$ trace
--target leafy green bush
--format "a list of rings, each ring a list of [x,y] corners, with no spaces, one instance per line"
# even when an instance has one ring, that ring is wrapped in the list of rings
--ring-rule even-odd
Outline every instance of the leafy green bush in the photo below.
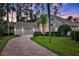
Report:
[[[79,41],[79,31],[72,31],[71,34],[72,39],[78,41]]]
[[[41,32],[34,32],[33,36],[38,36],[42,35]]]
[[[51,36],[60,36],[61,35],[60,32],[51,32]],[[45,36],[48,36],[49,34],[49,32],[47,32],[46,31]]]
[[[8,36],[8,33],[3,33],[3,36]],[[14,35],[14,33],[9,33],[9,35]]]
[[[61,36],[60,32],[51,32],[51,36]],[[37,36],[42,36],[44,35],[40,32],[34,32],[34,34],[32,35]],[[46,31],[45,36],[49,36],[49,32],[47,32]]]
[[[58,32],[62,33],[61,34],[61,36],[67,36],[67,34],[70,30],[71,32],[71,30],[70,26],[69,26],[65,24],[63,25],[62,25],[58,28]]]
[[[0,27],[0,37],[3,35],[4,31],[4,29]]]
[[[6,21],[3,20],[5,19],[0,19],[0,36],[1,38],[4,33],[5,33]]]

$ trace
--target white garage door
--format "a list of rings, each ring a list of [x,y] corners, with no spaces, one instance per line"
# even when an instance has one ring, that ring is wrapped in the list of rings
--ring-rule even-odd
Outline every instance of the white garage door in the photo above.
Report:
[[[26,34],[33,34],[33,29],[31,28],[25,28],[21,31],[23,31],[23,35]]]
[[[33,29],[31,28],[20,28],[16,29],[15,27],[14,32],[14,34],[17,35],[22,35],[29,34],[33,34]]]

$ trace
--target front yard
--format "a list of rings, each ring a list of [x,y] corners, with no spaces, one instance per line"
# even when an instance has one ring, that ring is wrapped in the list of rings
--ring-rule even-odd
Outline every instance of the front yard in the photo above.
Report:
[[[14,38],[14,36],[5,36],[1,38],[0,39],[0,55],[2,51],[5,46],[10,39]]]
[[[58,55],[60,55],[65,56],[63,55],[68,56],[79,56],[79,42],[77,42],[73,40],[69,37],[51,37],[52,42],[50,44],[49,39],[49,37],[45,37],[44,40],[42,36],[35,36],[37,37],[33,37],[32,40],[45,47],[51,51],[57,54]]]

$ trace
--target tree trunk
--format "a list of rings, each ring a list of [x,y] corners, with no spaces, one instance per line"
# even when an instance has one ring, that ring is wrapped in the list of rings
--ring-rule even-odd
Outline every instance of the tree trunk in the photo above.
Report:
[[[47,7],[48,13],[49,25],[49,42],[51,42],[51,37],[50,39],[51,35],[50,26],[50,3],[47,3]]]
[[[8,13],[9,9],[7,4],[7,31],[9,36],[9,17]]]
[[[16,16],[17,20],[17,21],[21,21],[21,13],[20,4],[18,2],[17,7],[17,18]]]
[[[44,24],[42,24],[43,34],[43,38],[45,38],[45,35]]]
[[[33,20],[32,17],[32,2],[31,4],[31,10],[30,17],[31,15],[31,20]]]
[[[12,22],[13,20],[13,9],[12,11]]]
[[[17,11],[16,12],[17,16],[16,17],[17,21],[19,21],[19,15],[18,8],[17,6]]]
[[[47,7],[48,13],[49,25],[49,38],[51,36],[50,25],[50,3],[47,3]]]
[[[12,21],[13,19],[13,8],[12,10]],[[13,2],[13,6],[14,8],[14,4]]]
[[[19,20],[22,21],[23,21],[22,18],[22,14],[21,5],[19,3]]]

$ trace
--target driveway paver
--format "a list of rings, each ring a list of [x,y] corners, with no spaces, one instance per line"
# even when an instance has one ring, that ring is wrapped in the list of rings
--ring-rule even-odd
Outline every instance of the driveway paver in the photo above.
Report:
[[[24,35],[20,37],[15,38],[9,41],[8,43],[3,50],[2,54],[0,55],[5,56],[58,56],[56,54],[41,46],[30,39],[32,36],[33,35],[27,35],[29,34],[25,35]]]

